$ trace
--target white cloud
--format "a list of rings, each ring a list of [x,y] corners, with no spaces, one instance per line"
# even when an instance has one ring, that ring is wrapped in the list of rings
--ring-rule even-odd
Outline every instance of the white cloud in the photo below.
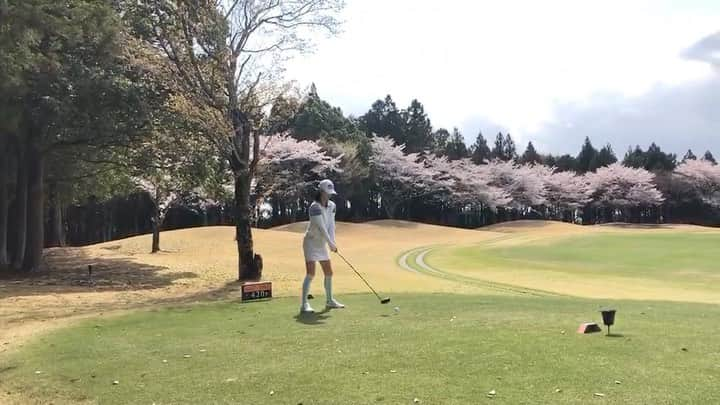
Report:
[[[339,106],[347,113],[362,114],[375,99],[391,94],[399,106],[406,106],[413,97],[423,101],[435,127],[460,126],[469,140],[481,129],[489,136],[494,130],[473,126],[483,122],[510,130],[521,144],[554,125],[578,125],[559,114],[558,105],[571,104],[575,108],[588,107],[597,101],[599,94],[613,94],[617,97],[631,99],[643,96],[659,87],[674,86],[707,78],[713,73],[708,64],[682,57],[682,52],[692,44],[720,28],[720,2],[709,1],[613,0],[597,3],[568,0],[543,1],[521,0],[490,1],[350,0],[344,16],[347,21],[342,36],[319,41],[316,53],[293,61],[289,66],[288,76],[306,84],[315,81],[322,97]]]

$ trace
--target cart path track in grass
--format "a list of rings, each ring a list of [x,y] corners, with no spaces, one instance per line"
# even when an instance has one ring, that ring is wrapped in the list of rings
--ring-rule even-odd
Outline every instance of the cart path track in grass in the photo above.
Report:
[[[476,286],[500,292],[518,295],[526,295],[542,297],[551,296],[564,296],[566,295],[546,291],[522,287],[509,284],[499,283],[461,275],[441,270],[430,265],[425,260],[426,255],[438,247],[421,247],[403,253],[398,259],[398,265],[404,270],[465,284]],[[414,260],[409,262],[410,256],[414,256]]]

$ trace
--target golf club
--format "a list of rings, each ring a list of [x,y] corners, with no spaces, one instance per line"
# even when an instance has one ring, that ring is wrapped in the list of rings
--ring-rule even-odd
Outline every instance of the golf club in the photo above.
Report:
[[[389,303],[391,299],[389,297],[383,298],[380,297],[380,296],[375,290],[368,282],[355,268],[343,255],[338,252],[334,252],[342,259],[365,283],[375,295],[379,300],[381,304],[385,304]]]

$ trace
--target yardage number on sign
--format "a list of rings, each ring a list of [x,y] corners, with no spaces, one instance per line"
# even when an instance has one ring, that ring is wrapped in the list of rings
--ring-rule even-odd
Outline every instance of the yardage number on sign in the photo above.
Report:
[[[247,283],[242,285],[242,301],[249,301],[263,299],[267,299],[272,297],[272,282],[258,282],[256,283]]]

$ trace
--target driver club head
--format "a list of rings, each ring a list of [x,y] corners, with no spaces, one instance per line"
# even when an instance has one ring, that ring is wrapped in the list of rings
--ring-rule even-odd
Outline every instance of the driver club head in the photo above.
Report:
[[[388,297],[386,298],[381,299],[381,304],[387,304],[392,300]]]

